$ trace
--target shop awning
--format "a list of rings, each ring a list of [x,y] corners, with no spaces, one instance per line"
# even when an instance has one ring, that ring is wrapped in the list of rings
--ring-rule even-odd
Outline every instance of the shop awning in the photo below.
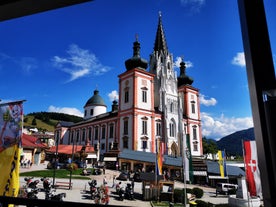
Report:
[[[117,161],[117,157],[104,157],[104,160],[102,161]]]
[[[92,158],[97,158],[97,155],[95,154],[88,154],[89,155],[85,158],[91,159]]]

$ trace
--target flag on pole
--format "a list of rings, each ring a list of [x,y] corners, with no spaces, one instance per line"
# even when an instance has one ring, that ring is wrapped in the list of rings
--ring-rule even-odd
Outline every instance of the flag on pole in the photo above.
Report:
[[[220,173],[221,177],[227,177],[226,162],[226,158],[225,151],[220,151],[222,150],[218,151],[219,165]]]
[[[162,147],[162,143],[160,140],[159,144],[157,140],[156,141],[156,161],[157,165],[156,166],[157,170],[156,168],[157,175],[162,175],[162,170],[163,160]]]
[[[21,138],[22,130],[23,108],[23,101],[18,101],[16,102],[12,102],[0,104],[0,170],[1,174],[0,185],[0,196],[10,196],[15,197],[18,195],[19,187],[19,177],[20,155]]]
[[[186,139],[185,154],[186,152],[185,165],[186,181],[190,181],[190,183],[193,183],[193,171],[192,158],[190,144],[190,138],[189,134],[186,134]],[[185,144],[185,141],[184,142]]]
[[[261,196],[262,192],[261,187],[260,174],[258,166],[257,151],[256,146],[256,142],[254,141],[244,141],[243,146],[244,144],[244,157],[246,172],[246,177],[248,188],[251,197],[252,196]]]

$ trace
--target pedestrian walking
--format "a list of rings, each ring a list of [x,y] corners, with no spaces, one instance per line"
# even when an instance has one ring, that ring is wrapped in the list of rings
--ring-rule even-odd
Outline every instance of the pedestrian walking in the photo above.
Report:
[[[133,179],[132,177],[131,184],[131,185],[134,193],[134,186],[135,182],[134,181],[134,177]]]
[[[104,187],[107,183],[106,176],[104,176],[103,181],[103,182]]]

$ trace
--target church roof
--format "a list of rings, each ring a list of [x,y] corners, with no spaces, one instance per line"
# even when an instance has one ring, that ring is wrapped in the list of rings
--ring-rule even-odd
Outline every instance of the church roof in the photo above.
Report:
[[[99,91],[98,90],[94,90],[94,94],[86,103],[84,107],[91,106],[100,106],[98,105],[102,106],[106,106],[106,105],[103,99],[99,94]]]
[[[180,74],[178,78],[178,87],[184,85],[192,85],[193,81],[194,80],[190,77],[186,75],[186,66],[184,60],[183,62],[183,58],[180,64]]]
[[[133,57],[125,61],[125,66],[127,70],[127,71],[131,70],[135,68],[139,68],[145,70],[146,70],[148,66],[148,62],[144,59],[140,57],[140,42],[139,44],[138,39],[136,36],[136,40],[133,44]]]
[[[158,26],[157,30],[156,35],[154,46],[154,51],[163,51],[165,55],[166,54],[168,53],[168,49],[166,41],[163,27],[161,17],[161,13],[159,13],[159,17]]]

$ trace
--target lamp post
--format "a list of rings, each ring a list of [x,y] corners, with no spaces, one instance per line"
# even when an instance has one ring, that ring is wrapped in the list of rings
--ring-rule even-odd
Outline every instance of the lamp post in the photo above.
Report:
[[[57,132],[56,141],[56,145],[55,160],[54,164],[53,179],[53,185],[55,185],[56,170],[57,166],[58,151],[58,148],[60,136],[59,131]]]
[[[73,136],[73,141],[72,152],[71,163],[69,164],[70,168],[69,167],[70,171],[69,186],[71,186],[72,178],[73,165],[72,164],[74,159],[75,145],[75,140]]]

